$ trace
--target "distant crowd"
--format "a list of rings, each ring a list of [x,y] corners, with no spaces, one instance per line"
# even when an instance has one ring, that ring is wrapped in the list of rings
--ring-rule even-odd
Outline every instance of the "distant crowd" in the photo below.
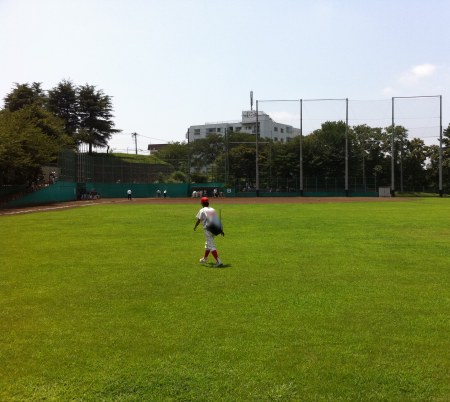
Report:
[[[201,190],[194,190],[192,193],[191,197],[194,198],[199,198],[209,196],[208,191],[205,189]],[[223,197],[224,194],[216,188],[214,188],[213,191],[212,196],[215,197]]]

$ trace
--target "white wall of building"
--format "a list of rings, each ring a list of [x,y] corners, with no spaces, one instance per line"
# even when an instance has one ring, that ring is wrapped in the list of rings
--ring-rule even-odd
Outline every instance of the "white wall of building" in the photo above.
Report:
[[[215,134],[224,135],[226,130],[254,135],[256,132],[256,111],[250,110],[252,111],[243,111],[241,121],[227,122],[208,123],[201,125],[194,125],[189,127],[187,135],[187,138],[189,142],[204,138],[209,134]],[[287,142],[296,136],[300,135],[300,129],[282,123],[278,123],[272,120],[269,115],[261,111],[258,111],[258,121],[260,129],[260,138],[269,138],[277,142]]]

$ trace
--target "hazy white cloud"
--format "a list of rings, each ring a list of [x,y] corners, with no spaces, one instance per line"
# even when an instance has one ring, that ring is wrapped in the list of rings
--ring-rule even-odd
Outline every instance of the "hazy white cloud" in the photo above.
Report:
[[[387,97],[408,95],[425,94],[443,93],[450,82],[450,69],[445,66],[440,66],[429,63],[422,64],[413,66],[398,76],[394,83],[385,87],[381,90],[382,95]]]
[[[408,85],[409,84],[413,84],[419,80],[433,76],[437,71],[437,66],[429,63],[418,65],[412,67],[407,71],[402,74],[399,79],[400,83]]]
[[[293,114],[289,112],[283,111],[275,111],[270,113],[270,117],[273,119],[278,122],[283,122],[295,120],[298,121],[299,119],[299,114]]]

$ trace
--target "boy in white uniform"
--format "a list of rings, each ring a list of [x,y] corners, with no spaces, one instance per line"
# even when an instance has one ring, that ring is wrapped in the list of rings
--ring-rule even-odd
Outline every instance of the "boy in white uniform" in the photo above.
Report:
[[[194,227],[194,232],[198,225],[202,223],[204,231],[206,241],[205,242],[205,250],[204,257],[201,258],[199,262],[202,263],[206,263],[210,252],[212,254],[216,261],[215,267],[220,267],[224,265],[221,260],[218,256],[214,241],[214,236],[207,228],[208,223],[218,219],[216,212],[213,208],[209,207],[209,199],[206,197],[201,197],[201,203],[202,207],[199,211],[196,216],[197,220]],[[223,229],[220,233],[224,236]]]

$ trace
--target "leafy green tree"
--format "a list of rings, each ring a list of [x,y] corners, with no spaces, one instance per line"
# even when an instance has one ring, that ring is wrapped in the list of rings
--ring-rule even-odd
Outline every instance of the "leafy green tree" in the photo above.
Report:
[[[279,183],[285,183],[294,178],[299,176],[299,137],[294,140],[286,143],[274,142],[271,148],[271,158],[272,162],[271,167],[272,179],[269,187],[280,187]]]
[[[107,146],[109,140],[113,134],[122,131],[114,128],[113,116],[112,111],[113,111],[111,97],[104,94],[102,90],[96,90],[94,86],[87,84],[78,88],[78,112],[80,128],[79,133],[79,139],[89,145],[89,153],[91,154],[94,146],[99,147],[103,147]]]
[[[408,130],[401,125],[395,126],[394,139],[394,157],[395,181],[395,185],[396,189],[401,189],[403,182],[403,166],[404,156],[407,152]],[[387,154],[389,155],[388,159],[390,164],[389,173],[392,168],[391,156],[392,158],[392,126],[385,127],[386,137],[386,148],[388,148]]]
[[[447,173],[450,173],[450,123],[447,128],[443,130],[442,145],[442,163],[443,169],[445,169],[447,174],[446,177],[448,184],[450,188],[450,177]]]
[[[224,137],[218,134],[209,134],[206,138],[200,139],[195,141],[190,144],[191,158],[191,166],[194,170],[194,172],[200,172],[206,167],[211,167],[219,156],[224,152]]]
[[[404,185],[412,189],[419,188],[422,186],[426,185],[426,161],[429,153],[428,148],[425,144],[424,141],[418,138],[414,138],[411,140],[407,140],[406,146],[402,158],[403,160],[402,165]]]
[[[367,165],[368,159],[370,155],[370,150],[373,139],[373,129],[365,124],[361,125],[355,126],[350,129],[350,136],[352,143],[352,147],[353,151],[350,157],[350,161],[351,171],[354,176],[362,176],[364,181],[367,176]]]
[[[448,193],[450,190],[450,123],[447,128],[443,130],[443,139],[442,143],[443,153],[442,159],[443,173],[443,181]]]
[[[450,123],[447,128],[443,130],[443,147],[445,147],[445,150],[446,156],[450,157]]]
[[[41,172],[41,167],[54,161],[58,153],[69,145],[70,141],[64,133],[62,121],[49,112],[34,105],[13,112],[6,110],[0,111],[0,184],[22,184],[36,181]]]
[[[46,95],[40,83],[34,82],[30,84],[16,84],[11,91],[4,97],[4,109],[0,111],[0,165],[1,169],[0,178],[0,183],[21,183],[35,181],[40,172],[41,166],[55,160],[56,156],[62,149],[75,148],[77,142],[85,142],[89,144],[89,150],[92,154],[92,146],[106,146],[113,133],[121,131],[114,128],[111,98],[101,91],[97,91],[94,86],[87,85],[75,88],[71,81],[62,81]]]
[[[439,145],[432,145],[428,147],[428,155],[426,171],[427,181],[430,186],[434,186],[438,190],[439,182],[439,158],[440,150]],[[450,188],[450,123],[447,128],[443,130],[442,143],[442,162],[443,184],[444,188],[448,192]]]
[[[186,183],[187,181],[187,177],[185,173],[180,171],[176,171],[172,173],[167,181],[169,183]]]
[[[194,183],[207,183],[208,181],[208,175],[207,175],[203,173],[192,173],[191,176],[191,182]]]
[[[352,151],[350,154],[350,175],[362,178],[365,185],[367,178],[375,178],[379,185],[380,180],[385,183],[389,183],[388,179],[390,170],[389,160],[386,159],[390,148],[390,139],[386,132],[381,128],[377,127],[371,127],[365,124],[356,126],[350,128],[350,136],[352,144]]]
[[[231,181],[233,181],[237,184],[244,185],[248,183],[251,184],[255,183],[256,173],[256,147],[250,147],[246,144],[239,144],[230,149],[228,156],[229,160]]]
[[[15,83],[15,85],[11,92],[5,96],[4,101],[4,108],[10,111],[14,112],[31,105],[36,105],[40,107],[43,107],[46,101],[46,96],[43,89],[41,87],[41,83],[33,82],[31,85],[27,83],[25,84],[21,84]]]
[[[188,171],[189,153],[189,148],[186,143],[176,142],[171,142],[158,151],[158,158],[172,165],[176,171],[186,172]]]
[[[252,185],[256,185],[256,135],[238,132],[230,132],[225,139],[225,151],[223,156],[218,162],[217,171],[225,172],[225,166],[228,166],[228,183],[235,183],[241,185],[247,184]],[[269,167],[268,151],[266,149],[266,139],[260,137],[258,149],[260,177],[266,177],[266,171]]]
[[[77,89],[71,81],[64,80],[48,92],[47,107],[50,112],[64,121],[65,128],[65,132],[72,137],[75,137],[79,127],[78,104],[78,98]]]
[[[336,122],[327,122],[323,123],[320,129],[316,130],[304,138],[304,145],[303,143],[305,166],[305,175],[310,176],[335,177],[343,176],[345,171],[345,138],[346,124],[342,121]]]

